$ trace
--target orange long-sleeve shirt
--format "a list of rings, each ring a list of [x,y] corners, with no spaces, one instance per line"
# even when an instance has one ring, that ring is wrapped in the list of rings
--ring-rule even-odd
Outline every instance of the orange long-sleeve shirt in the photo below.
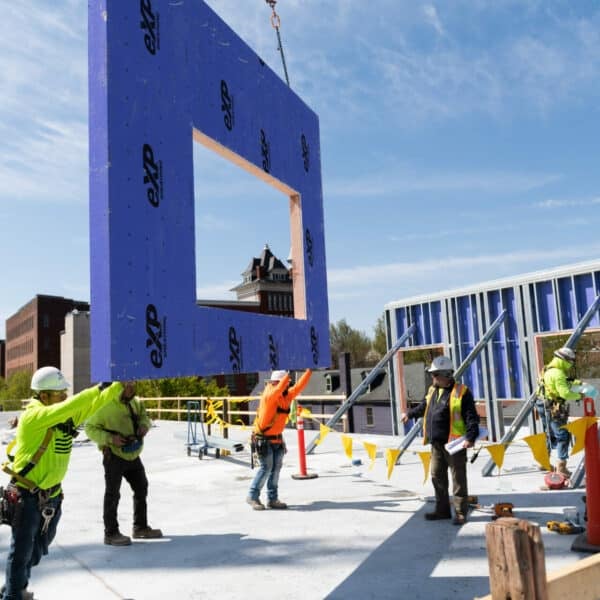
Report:
[[[287,389],[290,378],[288,374],[275,385],[268,383],[262,394],[255,424],[255,432],[262,435],[269,436],[275,436],[281,434],[285,426],[289,413],[291,403],[302,391],[306,386],[312,373],[311,369],[307,369],[294,386]],[[284,394],[286,388],[288,392]]]

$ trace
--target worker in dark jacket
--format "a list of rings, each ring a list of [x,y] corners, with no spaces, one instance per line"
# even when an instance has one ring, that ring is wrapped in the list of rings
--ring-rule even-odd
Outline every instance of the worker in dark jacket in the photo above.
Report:
[[[432,375],[433,383],[422,402],[416,407],[401,415],[401,419],[404,424],[411,418],[418,418],[424,416],[424,443],[431,443],[431,475],[436,497],[436,509],[424,515],[427,520],[451,519],[451,513],[448,489],[448,467],[452,473],[455,516],[453,523],[457,525],[465,524],[468,507],[468,492],[466,468],[467,460],[466,449],[472,447],[479,434],[479,417],[476,411],[473,396],[468,387],[455,381],[452,361],[448,357],[440,356],[434,359],[428,371]],[[449,441],[464,437],[462,449],[450,455],[445,446]]]

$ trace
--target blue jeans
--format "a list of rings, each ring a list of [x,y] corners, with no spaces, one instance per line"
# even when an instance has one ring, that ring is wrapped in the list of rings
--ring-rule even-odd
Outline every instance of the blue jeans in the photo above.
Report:
[[[567,460],[570,437],[568,430],[560,427],[567,423],[563,422],[558,422],[551,419],[550,422],[550,429],[552,436],[555,440],[551,446],[557,448],[557,455],[559,460]]]
[[[284,444],[275,444],[267,443],[267,450],[264,455],[259,455],[260,466],[253,480],[249,490],[248,497],[253,500],[258,500],[262,489],[265,483],[267,483],[267,491],[268,501],[273,501],[278,499],[278,482],[285,452],[286,452]]]
[[[48,554],[48,548],[55,537],[57,526],[61,516],[62,493],[48,501],[48,505],[54,508],[56,512],[50,523],[46,533],[42,535],[41,530],[43,522],[37,496],[25,490],[21,490],[23,505],[20,522],[16,528],[12,527],[12,537],[6,565],[6,579],[3,600],[21,600],[21,591],[27,587],[31,572],[31,568],[39,563],[43,555]]]

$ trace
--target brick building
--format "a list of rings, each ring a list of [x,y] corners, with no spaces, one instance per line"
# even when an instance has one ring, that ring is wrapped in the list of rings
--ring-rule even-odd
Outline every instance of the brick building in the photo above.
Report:
[[[5,366],[6,378],[10,377],[16,371],[25,370],[31,373],[43,366],[53,366],[60,367],[60,333],[65,329],[65,315],[74,310],[89,311],[89,303],[77,301],[58,296],[42,295],[37,295],[6,320],[6,349]]]
[[[4,339],[0,340],[0,377],[6,378],[5,361],[5,354],[6,344]]]
[[[269,247],[266,243],[260,256],[253,258],[247,268],[242,274],[243,282],[232,289],[236,294],[238,301],[258,303],[258,313],[267,314],[294,317],[292,274],[290,270],[276,257],[272,253]]]

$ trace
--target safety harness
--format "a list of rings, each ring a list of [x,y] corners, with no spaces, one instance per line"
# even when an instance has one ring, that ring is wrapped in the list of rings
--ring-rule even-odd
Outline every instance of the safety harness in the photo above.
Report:
[[[47,489],[41,489],[32,481],[25,477],[37,464],[48,448],[53,435],[53,428],[49,428],[46,433],[39,448],[33,455],[25,466],[18,472],[14,471],[9,465],[15,458],[9,453],[16,443],[16,438],[7,446],[7,455],[9,459],[2,466],[2,470],[6,473],[11,476],[10,484],[17,490],[16,482],[20,483],[31,495],[37,496],[38,505],[42,519],[42,526],[40,532],[45,538],[49,526],[56,513],[56,508],[50,505],[49,501],[61,488],[61,483],[55,485]],[[20,516],[15,516],[11,525],[16,528],[20,523]],[[12,500],[18,502],[18,496]]]
[[[121,432],[104,427],[99,427],[104,431],[111,434],[120,436],[126,439],[128,443],[119,448],[124,452],[129,453],[137,450],[141,447],[143,443],[142,439],[138,436],[139,424],[139,415],[135,413],[131,404],[131,400],[126,404],[132,421],[134,434],[132,435],[126,435]]]
[[[7,448],[7,455],[9,459],[2,466],[2,470],[6,473],[11,476],[11,483],[18,482],[34,495],[41,490],[33,481],[25,477],[37,464],[47,449],[52,438],[53,433],[53,429],[49,428],[46,433],[39,448],[33,455],[25,466],[18,473],[9,466],[15,458],[9,453],[16,443],[16,439],[11,442]],[[61,487],[59,483],[48,490],[43,490],[47,496]]]

